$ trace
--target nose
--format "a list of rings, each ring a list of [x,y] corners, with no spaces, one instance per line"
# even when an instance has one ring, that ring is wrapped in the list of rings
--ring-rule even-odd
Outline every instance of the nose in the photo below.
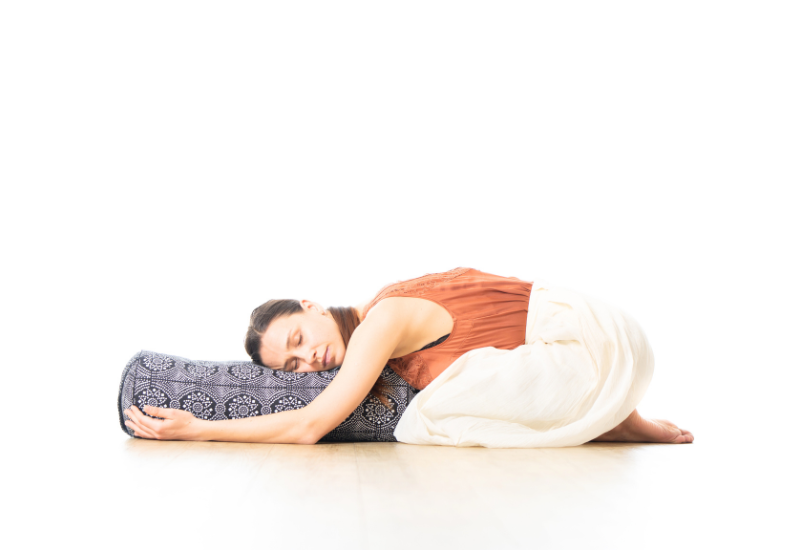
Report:
[[[316,363],[322,363],[322,357],[318,355],[316,349],[308,348],[306,351],[304,360],[312,369],[316,369],[317,366]]]

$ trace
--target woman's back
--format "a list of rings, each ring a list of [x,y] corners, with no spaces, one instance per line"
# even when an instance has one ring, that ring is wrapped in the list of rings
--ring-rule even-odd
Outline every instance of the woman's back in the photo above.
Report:
[[[469,268],[459,268],[443,273],[436,273],[386,286],[364,309],[363,316],[367,315],[372,307],[384,299],[400,297],[425,299],[436,304],[448,312],[452,320],[452,330],[445,340],[432,347],[413,352],[401,357],[390,359],[389,366],[415,388],[422,389],[459,357],[468,351],[484,347],[494,347],[500,349],[513,349],[525,343],[525,334],[528,306],[532,283],[482,272]]]

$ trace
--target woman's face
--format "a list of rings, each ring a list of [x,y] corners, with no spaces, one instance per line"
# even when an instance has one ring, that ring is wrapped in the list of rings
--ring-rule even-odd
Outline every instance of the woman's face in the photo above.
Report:
[[[338,327],[331,315],[318,304],[304,300],[300,302],[303,308],[302,312],[273,319],[261,339],[260,355],[265,365],[273,369],[291,372],[312,372],[332,369],[342,364],[345,354],[345,345]]]

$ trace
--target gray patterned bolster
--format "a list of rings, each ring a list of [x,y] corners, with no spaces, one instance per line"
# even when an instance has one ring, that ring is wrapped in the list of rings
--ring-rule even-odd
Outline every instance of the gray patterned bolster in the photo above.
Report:
[[[122,374],[118,399],[118,411],[121,428],[132,437],[132,431],[125,425],[122,411],[133,404],[141,409],[145,405],[181,409],[190,412],[196,417],[208,420],[234,419],[267,414],[304,407],[322,392],[336,375],[340,369],[310,373],[288,373],[261,367],[250,362],[232,361],[199,361],[147,351],[141,351],[130,359]],[[369,395],[349,417],[320,441],[328,442],[396,441],[393,432],[408,403],[418,392],[386,366],[381,375],[389,390],[389,409]]]

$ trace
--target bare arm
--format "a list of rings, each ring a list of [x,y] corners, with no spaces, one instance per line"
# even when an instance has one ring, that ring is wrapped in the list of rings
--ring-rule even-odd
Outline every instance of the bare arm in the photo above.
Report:
[[[385,300],[375,306],[367,319],[358,326],[351,337],[342,367],[337,375],[320,395],[305,408],[267,415],[234,420],[206,421],[196,418],[186,411],[149,407],[144,408],[146,413],[165,419],[161,420],[146,417],[133,406],[127,413],[138,436],[157,439],[313,444],[341,423],[363,401],[394,351],[400,346],[412,327],[413,319],[401,301]]]

